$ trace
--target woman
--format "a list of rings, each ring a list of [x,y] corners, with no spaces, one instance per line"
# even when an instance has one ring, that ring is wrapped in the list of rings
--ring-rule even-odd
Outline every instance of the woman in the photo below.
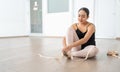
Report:
[[[88,8],[82,7],[84,8],[79,9],[78,14],[78,23],[75,23],[71,25],[68,29],[67,33],[63,40],[63,46],[64,46],[62,50],[64,55],[69,56],[69,55],[77,57],[86,57],[88,53],[88,58],[96,56],[96,55],[98,51],[97,47],[96,49],[95,36],[95,28],[94,24],[91,23],[86,20],[89,18],[89,12]]]

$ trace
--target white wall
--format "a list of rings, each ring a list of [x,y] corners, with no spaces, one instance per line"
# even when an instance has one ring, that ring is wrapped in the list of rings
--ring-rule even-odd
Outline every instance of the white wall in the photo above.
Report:
[[[65,13],[58,13],[48,14],[47,17],[44,17],[45,19],[43,26],[43,35],[46,36],[61,36],[65,35],[65,32],[68,27],[71,23],[70,20],[71,22],[71,18],[69,13],[67,12]]]
[[[114,0],[95,0],[95,18],[96,32],[96,37],[99,38],[115,38],[116,36],[116,1]]]
[[[29,0],[0,0],[0,37],[16,36],[22,36],[29,35],[30,33],[30,21],[29,17],[30,19],[29,12],[30,14],[29,9]]]
[[[119,37],[120,39],[120,0],[116,0],[116,37]]]

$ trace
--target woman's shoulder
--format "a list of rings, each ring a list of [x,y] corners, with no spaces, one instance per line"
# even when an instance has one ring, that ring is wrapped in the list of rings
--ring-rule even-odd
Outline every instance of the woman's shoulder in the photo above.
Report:
[[[70,26],[75,30],[77,29],[77,24],[79,23],[74,23]]]
[[[94,24],[89,22],[88,27],[88,31],[89,29],[92,30],[90,29],[95,30],[95,25]]]
[[[90,25],[96,26],[92,23],[90,22],[87,23]]]
[[[93,23],[89,22],[88,23],[88,27],[95,27],[95,25]]]

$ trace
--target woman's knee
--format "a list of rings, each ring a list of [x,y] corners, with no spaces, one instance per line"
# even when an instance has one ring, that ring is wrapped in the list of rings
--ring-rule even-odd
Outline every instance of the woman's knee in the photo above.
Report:
[[[99,51],[98,48],[94,47],[93,47],[90,52],[89,55],[89,57],[93,57],[96,56]]]

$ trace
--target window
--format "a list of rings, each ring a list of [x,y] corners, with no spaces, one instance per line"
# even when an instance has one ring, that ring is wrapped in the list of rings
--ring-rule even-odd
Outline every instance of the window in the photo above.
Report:
[[[69,10],[69,0],[48,0],[48,13],[52,13],[63,12],[68,12]]]

